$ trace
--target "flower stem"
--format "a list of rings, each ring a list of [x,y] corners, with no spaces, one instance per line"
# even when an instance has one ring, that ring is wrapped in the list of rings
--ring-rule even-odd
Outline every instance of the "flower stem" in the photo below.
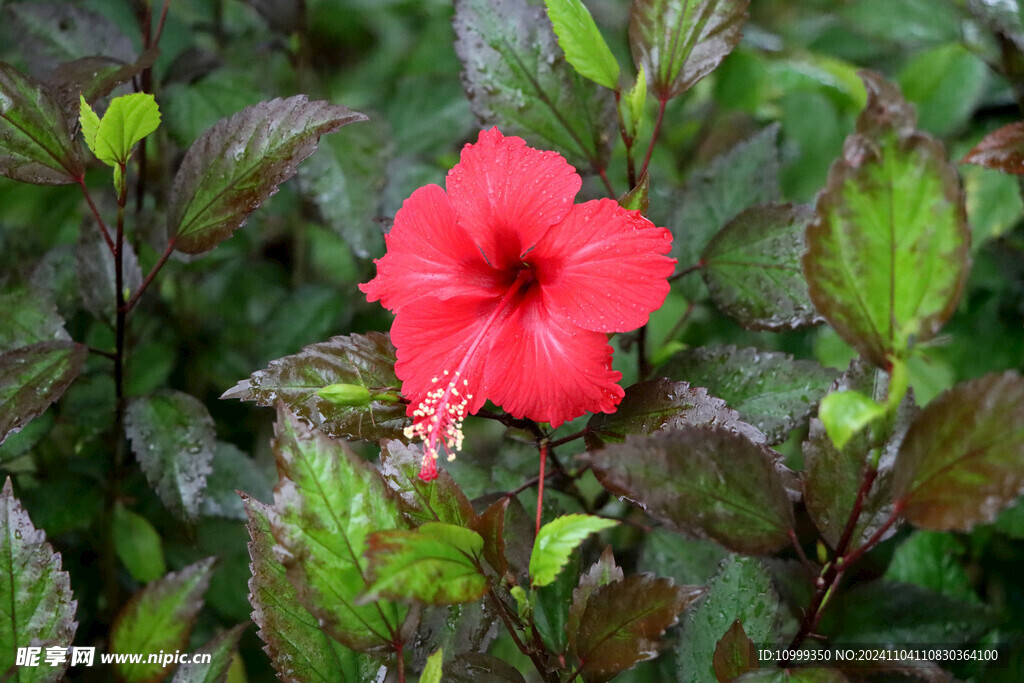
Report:
[[[540,455],[540,471],[538,481],[538,493],[536,515],[536,533],[539,534],[542,517],[542,509],[546,462],[548,450],[548,443],[546,439],[541,439],[538,444],[538,448]]]

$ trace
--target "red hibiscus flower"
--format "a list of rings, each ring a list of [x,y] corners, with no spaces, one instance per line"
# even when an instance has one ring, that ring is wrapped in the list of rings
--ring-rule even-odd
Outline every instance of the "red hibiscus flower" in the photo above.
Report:
[[[420,477],[427,481],[437,476],[438,445],[452,457],[462,444],[461,421],[490,399],[512,415],[550,423],[555,427],[587,412],[613,412],[625,392],[617,383],[622,374],[611,369],[612,352],[606,333],[630,331],[646,323],[650,313],[664,303],[675,261],[665,256],[671,248],[671,233],[609,199],[573,204],[582,179],[560,154],[530,148],[519,137],[507,137],[495,129],[481,132],[477,143],[465,145],[460,160],[446,177],[446,190],[434,184],[417,189],[404,203],[386,240],[388,253],[377,261],[377,277],[360,287],[370,301],[377,301],[396,314],[390,335],[397,349],[396,370],[415,422],[406,435],[422,438],[426,445]]]

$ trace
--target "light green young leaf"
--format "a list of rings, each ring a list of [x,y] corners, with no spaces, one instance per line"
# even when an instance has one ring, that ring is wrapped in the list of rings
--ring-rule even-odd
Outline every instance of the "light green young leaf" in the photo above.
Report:
[[[589,12],[580,0],[545,0],[547,11],[560,45],[565,53],[567,60],[579,74],[612,90],[618,90],[619,66]]]
[[[88,147],[93,154],[98,156],[95,143],[100,122],[100,118],[91,107],[86,100],[83,95],[80,95],[80,117],[81,131]]]
[[[635,83],[626,93],[622,100],[627,105],[624,109],[627,130],[630,136],[635,137],[644,114],[644,107],[647,95],[647,89],[646,74],[644,68],[640,65]]]
[[[90,145],[98,159],[111,166],[125,165],[135,145],[158,128],[160,121],[160,111],[152,94],[144,93],[132,93],[112,100],[108,109],[101,120],[95,133],[94,145]]]
[[[529,571],[532,586],[539,587],[552,583],[568,561],[571,554],[590,534],[616,525],[617,521],[583,514],[570,514],[558,518],[542,526],[536,538],[530,560]]]
[[[427,661],[420,678],[420,683],[440,683],[442,679],[443,649],[439,649],[428,657]]]
[[[843,391],[826,394],[819,407],[819,418],[822,422],[828,435],[836,448],[842,449],[853,435],[868,424],[886,413],[886,407],[858,391]]]

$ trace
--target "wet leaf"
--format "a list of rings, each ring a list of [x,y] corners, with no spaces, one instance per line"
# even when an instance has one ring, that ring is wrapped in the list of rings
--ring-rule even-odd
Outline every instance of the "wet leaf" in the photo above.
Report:
[[[300,604],[296,589],[287,579],[285,568],[273,554],[275,542],[271,534],[269,516],[273,514],[269,507],[243,494],[242,498],[248,517],[249,545],[251,577],[248,582],[250,602],[253,608],[252,619],[259,629],[258,635],[265,644],[264,649],[280,678],[290,683],[360,681],[361,662],[373,663],[369,656],[352,651],[333,640],[320,628],[316,618]]]
[[[778,125],[771,125],[717,157],[712,162],[689,178],[675,204],[675,210],[667,224],[674,234],[672,254],[683,268],[696,264],[711,239],[726,226],[728,222],[749,207],[774,201],[780,196],[779,176]]]
[[[509,567],[508,561],[505,557],[505,515],[512,498],[507,496],[501,496],[485,509],[469,526],[484,539],[483,556],[499,576],[503,576]]]
[[[765,437],[758,430],[740,420],[739,414],[726,406],[725,401],[709,395],[706,389],[693,386],[686,382],[675,382],[665,379],[658,379],[639,383],[628,388],[622,401],[614,414],[598,413],[589,420],[586,438],[588,448],[594,450],[610,443],[621,443],[629,434],[646,435],[690,425],[718,426],[739,433],[756,443],[764,443]]]
[[[212,657],[209,663],[195,663],[191,662],[178,666],[171,683],[221,683],[226,680],[231,662],[236,650],[238,641],[248,624],[241,624],[221,633],[193,654],[208,654]]]
[[[590,13],[580,0],[545,0],[548,15],[559,43],[565,54],[566,59],[576,72],[589,79],[612,90],[618,90],[619,66],[597,27]]]
[[[19,72],[8,64],[0,62],[0,175],[24,182],[47,185],[72,183],[84,175],[84,167],[78,147],[71,133],[72,125],[64,112],[42,84]]]
[[[31,646],[67,646],[72,643],[78,624],[74,619],[77,605],[71,590],[69,576],[61,567],[61,555],[54,552],[43,531],[34,527],[28,515],[14,495],[11,479],[7,477],[0,493],[0,573],[4,578],[0,585],[0,640],[5,645],[0,650],[0,671],[15,670],[17,648]],[[29,672],[25,680],[40,681],[58,681],[68,667],[66,663],[61,666],[22,670]]]
[[[426,522],[441,522],[463,527],[472,527],[476,517],[471,503],[446,470],[440,469],[436,479],[427,483],[418,477],[423,456],[422,447],[403,444],[398,441],[388,441],[381,444],[381,472],[387,485],[398,497],[400,510],[411,526],[418,526]]]
[[[672,531],[665,527],[655,527],[650,533],[645,535],[638,562],[638,569],[652,572],[657,575],[674,578],[677,583],[683,585],[705,585],[715,573],[728,552],[716,543],[702,539],[692,539]]]
[[[597,587],[589,597],[575,640],[575,654],[581,662],[583,674],[587,681],[603,681],[641,661],[657,657],[661,637],[666,629],[676,623],[679,614],[702,593],[702,589],[675,585],[671,579],[658,578],[648,573],[628,577]]]
[[[713,666],[716,677],[719,683],[728,683],[745,673],[759,668],[759,656],[754,644],[746,634],[740,620],[736,620],[717,643],[713,658]]]
[[[55,306],[41,290],[20,285],[13,285],[0,292],[0,352],[47,341],[71,341],[71,336],[64,330],[64,321],[59,315]]]
[[[530,560],[529,572],[532,586],[537,587],[545,586],[553,582],[565,566],[574,550],[579,547],[590,534],[615,526],[618,522],[614,520],[581,514],[569,514],[557,518],[543,525],[536,538]]]
[[[366,569],[367,587],[361,602],[385,598],[407,602],[440,605],[477,601],[488,590],[488,582],[479,565],[483,548],[483,539],[473,530],[439,522],[426,522],[413,531],[396,530],[374,532],[366,538]]]
[[[394,373],[395,349],[386,333],[371,332],[366,335],[336,336],[327,341],[307,346],[301,352],[271,362],[266,370],[259,371],[229,390],[221,397],[252,401],[263,406],[273,406],[280,400],[307,423],[334,437],[372,440],[383,439],[405,439],[403,431],[411,422],[406,416],[405,405],[393,401],[375,400],[366,407],[337,405],[320,396],[316,391],[332,384],[353,384],[368,387],[373,394],[397,393],[402,385]]]
[[[833,163],[826,188],[818,197],[815,217],[808,229],[804,269],[813,303],[844,340],[881,367],[886,367],[888,356],[904,357],[911,345],[932,338],[954,310],[967,276],[969,240],[963,195],[955,168],[947,162],[941,143],[914,128],[914,112],[893,86],[871,72],[862,73],[869,95],[868,105],[858,118],[857,131],[846,139],[842,158]]]
[[[1017,175],[1024,174],[1024,120],[1006,125],[988,134],[962,159],[961,163],[968,163],[975,164]]]
[[[837,375],[835,371],[809,360],[796,360],[788,354],[751,348],[708,345],[676,354],[658,371],[668,377],[688,381],[691,385],[705,387],[709,393],[726,401],[729,406],[739,412],[741,418],[763,432],[771,444],[783,442],[792,428],[806,421]]]
[[[17,45],[21,54],[31,55],[32,68],[41,72],[53,69],[64,62],[97,55],[118,60],[127,64],[135,59],[135,52],[131,40],[106,16],[72,3],[56,2],[9,3],[3,8],[6,21],[2,22],[9,40]],[[74,97],[77,104],[77,90]]]
[[[801,265],[801,257],[804,251],[804,231],[813,214],[808,207],[785,204],[770,204],[750,208],[736,216],[707,245],[701,257],[703,276],[715,305],[747,328],[774,330],[793,329],[823,321],[811,304]]]
[[[456,50],[463,65],[463,85],[474,113],[484,126],[498,125],[505,134],[521,135],[532,145],[561,152],[576,167],[606,168],[609,158],[615,119],[612,93],[577,74],[565,59],[541,0],[457,0],[455,7]]]
[[[634,61],[645,69],[652,90],[660,100],[666,100],[684,92],[717,67],[726,56],[739,44],[747,14],[748,0],[636,0],[631,7],[629,34]]]
[[[114,508],[112,526],[115,549],[118,557],[135,580],[143,584],[158,579],[166,573],[166,568],[161,540],[158,533],[146,518],[127,509],[119,502]]]
[[[166,389],[130,401],[125,412],[125,432],[131,443],[132,450],[148,480],[166,507],[180,519],[193,520],[198,516],[207,478],[212,470],[211,463],[214,455],[215,435],[213,421],[204,405],[197,399],[181,392]]]
[[[217,123],[190,146],[176,174],[169,199],[168,232],[174,236],[176,249],[191,255],[211,250],[245,222],[250,213],[278,190],[279,185],[294,175],[299,163],[315,151],[321,135],[334,132],[349,123],[365,120],[364,116],[345,107],[321,101],[310,102],[302,95],[290,98],[261,102]]]
[[[761,564],[753,558],[733,557],[726,560],[708,586],[706,597],[688,610],[683,620],[681,644],[677,653],[678,679],[700,683],[718,683],[714,667],[714,654],[720,641],[736,621],[740,622],[749,639],[756,643],[776,643],[779,599],[774,590],[771,577]]]
[[[259,499],[271,499],[274,482],[265,467],[232,444],[218,441],[215,445],[211,472],[207,478],[205,491],[201,503],[201,514],[205,517],[217,517],[242,521],[247,519],[243,503],[237,492],[241,490]]]
[[[159,54],[159,48],[152,48],[144,52],[135,62],[125,62],[111,57],[95,56],[87,56],[57,65],[45,79],[55,100],[72,120],[78,117],[81,96],[88,102],[93,103],[99,98],[107,95],[116,87],[130,80],[146,69],[152,66]]]
[[[628,437],[624,443],[608,445],[604,450],[583,454],[583,460],[591,464],[601,484],[613,494],[634,502],[653,517],[685,533],[713,539],[731,550],[750,554],[774,552],[789,542],[788,532],[794,525],[792,506],[776,465],[777,455],[767,447],[753,443],[743,436],[718,427],[689,426],[645,437]]]
[[[45,411],[49,405],[58,399],[81,372],[88,351],[85,346],[67,341],[48,341],[33,344],[0,354],[0,443]]]
[[[138,591],[121,610],[111,631],[109,649],[111,653],[145,653],[170,652],[185,649],[191,629],[203,604],[203,597],[209,585],[214,558],[209,558],[169,574]],[[122,662],[115,665],[119,675],[130,683],[161,680],[166,674],[160,663],[147,663],[144,659],[142,663]]]
[[[988,375],[956,385],[926,406],[912,424],[899,450],[893,473],[892,495],[896,501],[902,501],[904,518],[917,526],[935,530],[968,530],[978,523],[993,520],[998,512],[1009,506],[1024,488],[1024,378],[1013,372]]]
[[[439,649],[443,649],[449,659],[466,653],[486,651],[503,626],[498,615],[494,610],[493,603],[485,598],[476,602],[424,608],[416,629],[416,639],[410,644],[414,668],[424,666],[429,656]]]
[[[115,319],[116,299],[116,279],[114,258],[104,238],[94,226],[88,226],[80,231],[78,241],[75,248],[75,269],[79,291],[85,308],[98,319],[113,324]],[[126,299],[141,287],[143,276],[134,250],[129,242],[124,242],[122,253],[122,276]]]
[[[966,566],[971,560],[967,558],[965,544],[954,534],[926,531],[916,531],[900,544],[893,553],[892,559],[883,578],[894,581],[913,584],[963,601],[976,603],[981,602],[972,585],[972,579]]]
[[[402,527],[402,519],[397,507],[378,472],[355,455],[344,442],[332,439],[307,427],[283,406],[278,409],[274,447],[281,479],[276,489],[271,525],[289,579],[296,587],[300,601],[316,618],[326,632],[347,646],[359,650],[387,646],[403,621],[406,611],[405,607],[385,601],[358,605],[357,597],[365,591],[366,561],[363,556],[367,536],[374,531]]]
[[[568,641],[570,652],[577,653],[577,635],[580,629],[581,620],[586,610],[589,597],[597,589],[615,581],[621,581],[624,577],[622,569],[616,565],[611,546],[607,546],[598,561],[594,563],[588,571],[580,576],[578,586],[573,590],[572,599],[567,616],[567,628]]]
[[[526,679],[517,669],[503,660],[485,653],[468,653],[444,663],[443,672],[443,680],[452,683],[477,683],[481,681],[487,681],[493,683],[526,683]]]
[[[753,682],[768,683],[847,683],[848,679],[841,671],[833,669],[788,669],[766,668],[748,672],[735,679],[736,683],[749,683]]]

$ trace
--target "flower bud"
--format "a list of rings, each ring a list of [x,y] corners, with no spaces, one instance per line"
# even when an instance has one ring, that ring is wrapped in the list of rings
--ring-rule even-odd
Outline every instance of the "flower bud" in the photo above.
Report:
[[[368,389],[364,386],[351,384],[332,384],[318,390],[317,394],[326,400],[336,405],[347,406],[365,406],[369,404],[371,400],[371,395]]]

